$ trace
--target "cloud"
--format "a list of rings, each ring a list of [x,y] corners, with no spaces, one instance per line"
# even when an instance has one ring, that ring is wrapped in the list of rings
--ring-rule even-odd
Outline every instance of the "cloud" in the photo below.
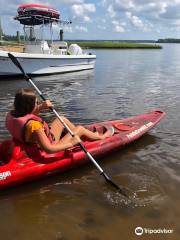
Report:
[[[84,2],[80,4],[74,4],[70,7],[71,9],[71,14],[73,19],[78,21],[82,21],[86,23],[91,23],[92,21],[91,17],[88,15],[96,12],[96,8],[95,4],[89,3],[84,3]]]
[[[70,33],[79,32],[83,33],[84,32],[85,33],[86,32],[87,34],[88,30],[86,27],[78,25],[74,26],[67,26],[63,29],[65,29],[65,32]]]
[[[113,5],[109,5],[107,9],[108,12],[111,18],[112,18],[116,16],[116,13],[113,7]]]
[[[75,30],[76,30],[80,32],[88,32],[88,29],[87,28],[82,26],[77,25],[75,26]]]
[[[107,8],[107,11],[111,17],[117,17],[118,14],[121,15],[125,14],[127,12],[131,12],[133,17],[132,22],[135,26],[141,26],[142,28],[142,18],[143,18],[150,21],[162,21],[167,18],[171,21],[177,20],[180,16],[180,0],[102,0],[102,5]]]
[[[92,19],[88,16],[84,16],[83,18],[85,22],[92,22]]]
[[[171,6],[166,9],[166,11],[161,14],[160,17],[165,19],[172,20],[178,20],[180,17],[180,5],[175,5],[177,6]]]
[[[101,30],[106,30],[106,26],[102,25],[104,26],[100,25],[97,25],[97,28]]]
[[[95,12],[96,10],[96,8],[94,4],[75,4],[71,6],[72,10],[76,16],[82,16],[87,12]]]
[[[114,31],[117,32],[125,32],[125,30],[121,23],[119,21],[115,20],[113,20],[112,23],[114,27]]]
[[[117,32],[124,32],[125,31],[123,27],[119,25],[116,25],[114,29],[116,33]]]
[[[134,26],[138,28],[143,28],[144,26],[144,25],[142,21],[139,17],[135,16],[132,16],[131,21]]]
[[[72,26],[65,26],[64,28],[65,32],[69,33],[73,33],[74,32]]]
[[[170,31],[175,39],[179,30],[180,16],[180,0],[102,0],[101,5],[104,9],[106,11],[106,15],[110,18],[114,20],[118,19],[119,22],[126,22],[126,28],[121,24],[119,25],[115,24],[112,30],[115,32],[120,32],[124,30],[130,36],[133,32],[133,36],[138,35],[145,36],[145,40],[148,35],[142,34],[145,32],[149,32],[150,38],[161,38],[169,35]]]
[[[127,17],[130,21],[133,26],[138,28],[142,28],[143,30],[144,26],[144,25],[142,21],[139,17],[135,16],[132,15],[131,12],[126,12],[126,15]]]

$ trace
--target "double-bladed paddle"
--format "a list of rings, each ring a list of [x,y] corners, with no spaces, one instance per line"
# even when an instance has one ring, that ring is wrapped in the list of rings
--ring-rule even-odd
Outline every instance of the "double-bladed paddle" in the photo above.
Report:
[[[127,189],[122,186],[119,186],[110,179],[109,177],[100,166],[93,157],[87,150],[83,144],[82,143],[78,143],[78,144],[88,157],[94,164],[99,171],[101,175],[105,178],[106,182],[110,184],[112,186],[120,193],[126,197],[128,197],[127,193],[126,192]],[[18,60],[15,56],[10,53],[8,53],[8,55],[11,60],[22,73],[24,77],[34,88],[38,93],[44,102],[46,99],[42,93],[39,89],[34,83],[30,77],[25,72],[23,68]],[[73,138],[75,135],[71,130],[66,124],[63,120],[62,118],[57,112],[54,107],[50,107],[51,110],[56,116],[64,126],[69,133],[70,133]]]

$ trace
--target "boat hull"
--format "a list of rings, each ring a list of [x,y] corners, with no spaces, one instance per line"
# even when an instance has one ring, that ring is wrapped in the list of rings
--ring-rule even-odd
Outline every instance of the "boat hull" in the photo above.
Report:
[[[12,52],[12,53],[18,60],[27,74],[36,76],[41,75],[48,75],[62,73],[72,72],[86,70],[93,69],[95,65],[96,56],[94,55],[62,55],[42,54],[38,54],[20,53]],[[8,52],[4,51],[0,51],[0,78],[3,76],[13,76],[20,75],[21,73],[19,69],[15,66],[9,58],[8,56]]]
[[[54,174],[64,172],[75,167],[77,167],[88,162],[89,160],[84,152],[80,148],[76,146],[70,149],[65,150],[55,154],[48,154],[44,153],[43,159],[33,159],[27,155],[22,146],[14,144],[12,140],[4,142],[0,145],[0,188],[4,188],[20,184],[40,178],[48,176]],[[89,125],[85,126],[92,130],[102,132],[104,131],[104,128],[108,128],[111,126],[113,126],[115,130],[115,134],[111,137],[101,140],[91,142],[85,141],[83,143],[86,148],[92,155],[96,159],[105,155],[113,151],[117,151],[124,146],[136,140],[146,133],[158,123],[165,115],[165,113],[161,111],[156,111],[144,114],[134,117],[122,120],[108,121]],[[11,152],[8,151],[11,149]]]

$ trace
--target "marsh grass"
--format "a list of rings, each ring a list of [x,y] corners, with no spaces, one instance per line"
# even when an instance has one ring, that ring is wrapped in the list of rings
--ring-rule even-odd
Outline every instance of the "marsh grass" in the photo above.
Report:
[[[162,47],[162,46],[155,44],[145,44],[141,43],[127,42],[119,42],[101,41],[96,42],[94,41],[90,41],[80,42],[82,41],[77,42],[73,41],[74,42],[68,42],[70,46],[70,44],[75,43],[82,47],[83,48],[90,48],[99,49],[103,48],[118,49],[152,49],[161,49]]]

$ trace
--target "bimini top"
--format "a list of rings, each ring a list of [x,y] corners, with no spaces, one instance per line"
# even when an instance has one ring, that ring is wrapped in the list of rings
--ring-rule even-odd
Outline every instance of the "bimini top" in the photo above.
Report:
[[[19,6],[17,11],[18,13],[18,15],[14,18],[19,21],[20,21],[21,24],[28,25],[34,25],[47,24],[53,22],[58,22],[59,20],[60,15],[59,11],[53,8],[50,8],[50,7],[38,4],[24,4]]]

